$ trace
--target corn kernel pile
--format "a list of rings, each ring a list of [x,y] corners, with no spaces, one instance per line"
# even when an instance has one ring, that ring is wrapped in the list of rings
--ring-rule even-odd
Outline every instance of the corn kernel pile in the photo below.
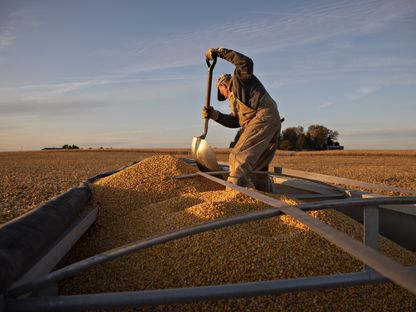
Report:
[[[76,294],[184,287],[291,278],[362,271],[362,264],[322,238],[288,215],[270,219],[252,222],[196,235],[141,251],[85,271],[63,281],[59,285],[61,294]],[[72,251],[68,262],[73,262],[125,244],[214,219],[265,209],[269,207],[233,190],[226,190],[221,186],[202,177],[176,180],[174,176],[195,172],[194,168],[171,156],[152,156],[127,169],[99,181],[92,186],[93,194],[92,205],[98,205],[99,213],[97,221],[90,231],[81,239]],[[416,306],[416,296],[393,284],[382,284],[321,291],[310,291],[306,292],[189,304],[146,307],[138,310],[205,311],[280,311],[326,311],[331,310],[354,311],[414,311]],[[314,216],[357,239],[362,239],[362,226],[335,210],[309,212]],[[381,237],[380,246],[381,251],[404,265],[416,265],[416,255]],[[290,204],[296,203],[284,197],[278,198]]]

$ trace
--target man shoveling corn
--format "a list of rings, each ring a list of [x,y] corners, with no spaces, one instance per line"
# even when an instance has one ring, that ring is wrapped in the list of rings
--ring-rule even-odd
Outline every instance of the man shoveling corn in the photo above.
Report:
[[[230,114],[224,114],[210,107],[203,107],[202,118],[210,118],[224,126],[231,128],[242,128],[242,132],[229,157],[230,173],[227,181],[242,186],[256,188],[263,191],[270,191],[270,182],[266,174],[255,175],[251,173],[255,171],[267,171],[269,164],[273,158],[277,147],[277,141],[281,128],[281,121],[276,102],[271,97],[257,77],[253,73],[253,61],[248,57],[235,51],[224,48],[209,48],[205,54],[207,60],[213,60],[218,57],[226,60],[237,66],[233,75],[224,74],[219,77],[216,84],[218,91],[217,97],[220,102],[229,99]]]

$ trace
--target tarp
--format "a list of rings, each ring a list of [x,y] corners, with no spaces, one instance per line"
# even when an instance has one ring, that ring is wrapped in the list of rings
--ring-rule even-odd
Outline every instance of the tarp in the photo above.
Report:
[[[79,187],[73,188],[62,194],[52,199],[23,215],[5,224],[0,227],[0,293],[7,289],[10,285],[32,267],[43,254],[46,249],[60,236],[80,213],[91,196],[91,192],[86,183]]]
[[[125,166],[116,170],[101,173],[88,179],[78,187],[73,188],[62,194],[52,199],[23,215],[1,226],[0,227],[0,294],[4,292],[11,284],[26,273],[64,232],[84,208],[91,195],[91,191],[88,185],[104,177],[111,175],[136,163],[137,162],[133,162]]]

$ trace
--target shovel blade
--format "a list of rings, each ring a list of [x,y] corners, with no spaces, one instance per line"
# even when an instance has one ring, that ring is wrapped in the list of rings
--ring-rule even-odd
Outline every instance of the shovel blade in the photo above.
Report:
[[[208,142],[200,137],[193,137],[192,144],[192,154],[195,161],[199,169],[204,172],[211,171],[219,171],[220,169],[217,161],[215,152],[208,143]]]

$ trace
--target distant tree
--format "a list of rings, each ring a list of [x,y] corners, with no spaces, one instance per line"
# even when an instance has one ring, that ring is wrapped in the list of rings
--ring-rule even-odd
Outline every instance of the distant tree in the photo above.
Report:
[[[311,137],[309,133],[307,131],[305,138],[305,145],[307,150],[312,150],[313,148],[313,142]]]
[[[328,138],[329,137],[331,141],[335,143],[335,142],[338,138],[339,134],[338,131],[329,130],[329,134]]]
[[[285,140],[281,140],[280,139],[278,148],[281,150],[289,150],[289,141]]]
[[[280,133],[277,141],[278,145],[278,149],[283,150],[322,150],[326,149],[330,146],[334,147],[341,145],[335,140],[337,140],[339,133],[336,131],[329,129],[322,125],[311,125],[305,134],[303,126],[291,127],[287,128]],[[237,142],[244,128],[240,128],[235,137],[233,142],[230,143],[230,148],[233,148]]]
[[[313,147],[313,149],[318,150],[322,150],[326,148],[326,145],[330,130],[324,126],[320,125],[310,125],[308,129],[308,134],[309,132],[312,141]]]
[[[296,144],[296,149],[302,151],[300,150],[305,150],[309,149],[309,147],[307,143],[307,136],[303,133],[302,133],[298,136]]]
[[[74,145],[70,145],[66,144],[62,146],[62,149],[79,149],[79,147],[73,144]]]
[[[325,127],[326,126],[318,125],[312,125],[308,127],[307,135],[308,134],[309,134],[311,139],[312,147],[313,149],[318,150],[322,150],[327,148],[327,146],[332,146],[337,138],[339,134],[337,131],[334,131]]]
[[[304,135],[304,132],[303,127],[299,126],[297,127],[290,127],[285,129],[282,133],[282,140],[281,145],[282,143],[281,149],[294,150],[298,150],[298,140],[300,136]]]

